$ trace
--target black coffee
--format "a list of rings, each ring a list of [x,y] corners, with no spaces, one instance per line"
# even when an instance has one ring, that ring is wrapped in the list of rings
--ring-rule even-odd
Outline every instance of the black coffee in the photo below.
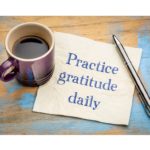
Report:
[[[20,39],[14,44],[13,51],[12,51],[15,56],[16,54],[16,56],[21,58],[30,59],[38,57],[42,55],[48,51],[49,49],[49,47],[46,41],[39,37],[35,36],[27,36],[25,37],[24,37]]]

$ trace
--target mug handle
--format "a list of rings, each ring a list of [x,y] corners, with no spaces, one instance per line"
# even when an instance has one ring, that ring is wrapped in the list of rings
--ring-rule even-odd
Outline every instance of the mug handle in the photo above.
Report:
[[[14,79],[17,74],[18,70],[16,66],[15,61],[13,58],[9,57],[8,59],[1,64],[0,69],[0,79],[5,82],[7,82],[13,79]],[[10,68],[10,72],[9,70]]]

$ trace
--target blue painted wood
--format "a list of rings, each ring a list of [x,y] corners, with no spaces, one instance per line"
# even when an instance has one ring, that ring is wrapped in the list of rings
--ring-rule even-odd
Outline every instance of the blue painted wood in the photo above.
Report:
[[[133,103],[129,125],[130,126],[124,126],[114,125],[102,123],[80,119],[68,117],[51,115],[36,113],[32,112],[32,108],[36,97],[37,88],[31,88],[25,87],[21,85],[15,80],[7,83],[0,82],[0,134],[150,134],[150,120],[147,116],[136,94],[134,94]],[[69,21],[69,17],[63,18],[56,18],[48,17],[44,19],[50,20],[46,23],[51,27],[51,23],[55,18],[57,20],[54,29],[61,28],[60,20],[66,23],[66,24],[62,26],[62,31],[69,31],[71,24],[72,26],[72,32],[76,32],[83,35],[91,28],[91,38],[94,33],[95,40],[100,38],[98,37],[103,37],[104,41],[111,41],[111,33],[117,33],[123,41],[125,35],[129,35],[128,42],[129,44],[131,39],[138,42],[132,45],[143,49],[142,59],[140,65],[140,74],[150,94],[150,28],[150,18],[136,17],[98,17],[94,17],[90,19],[82,17],[73,18]],[[10,17],[0,17],[0,33],[6,30],[24,20],[29,21],[35,21],[44,22],[43,18],[44,17],[18,17],[14,18]],[[102,25],[107,27],[106,33],[100,32],[98,35],[96,30],[101,31],[104,29],[94,28],[92,27],[98,27]],[[4,43],[0,43],[0,59],[4,52]],[[85,20],[91,22],[91,24],[80,25],[84,19]],[[130,39],[131,32],[134,32],[134,36]],[[80,21],[79,25],[73,24]],[[130,24],[134,24],[133,28]],[[98,23],[92,23],[97,21]]]

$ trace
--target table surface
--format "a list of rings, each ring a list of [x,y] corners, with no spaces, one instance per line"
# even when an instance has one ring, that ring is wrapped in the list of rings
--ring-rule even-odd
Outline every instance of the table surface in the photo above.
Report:
[[[0,82],[0,134],[150,134],[150,120],[146,114],[135,92],[134,95],[132,109],[129,125],[127,126],[123,126],[106,124],[97,122],[74,118],[36,113],[32,112],[32,108],[36,97],[37,87],[25,87],[21,85],[15,80],[6,83]],[[98,41],[102,41],[112,43],[112,34],[116,34],[124,44],[128,46],[139,47],[143,49],[142,57],[139,70],[139,74],[150,94],[150,26],[150,17],[0,17],[0,63],[7,59],[4,42],[6,35],[11,28],[16,25],[23,22],[33,21],[45,24],[46,25],[56,31],[70,33],[87,37]]]

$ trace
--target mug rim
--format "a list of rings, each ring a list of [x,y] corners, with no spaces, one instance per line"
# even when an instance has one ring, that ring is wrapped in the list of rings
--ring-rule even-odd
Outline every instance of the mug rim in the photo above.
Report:
[[[5,44],[6,50],[10,56],[16,59],[16,60],[28,62],[39,60],[45,57],[51,52],[54,47],[54,35],[52,30],[45,25],[41,24],[42,23],[32,22],[25,22],[27,23],[22,23],[18,25],[15,26],[11,29],[10,30],[7,35],[5,40]],[[47,52],[40,56],[35,58],[26,59],[24,58],[18,57],[12,53],[10,49],[9,48],[8,44],[8,40],[13,31],[22,26],[26,26],[27,25],[36,25],[46,29],[49,33],[51,35],[52,41],[50,46]]]

